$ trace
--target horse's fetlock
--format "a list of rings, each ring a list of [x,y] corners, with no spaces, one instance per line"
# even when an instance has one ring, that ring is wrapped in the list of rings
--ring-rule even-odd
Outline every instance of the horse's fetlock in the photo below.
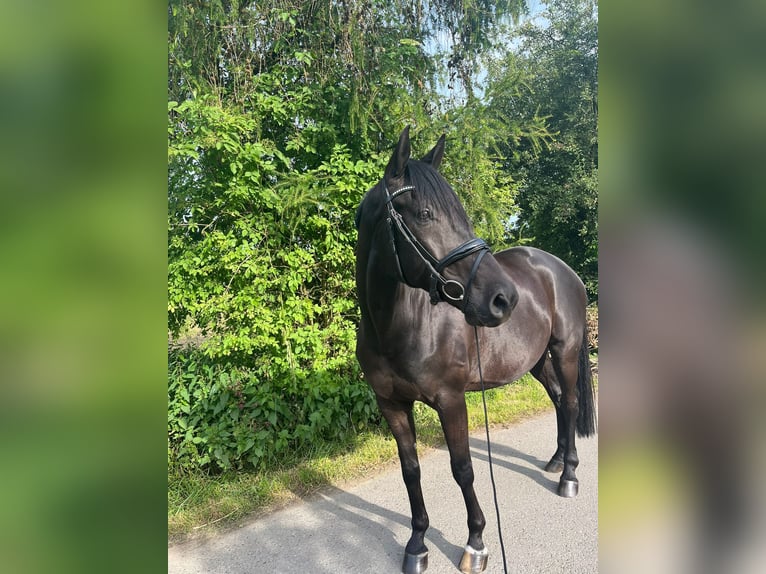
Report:
[[[468,526],[469,532],[472,532],[481,534],[486,526],[486,521],[485,516],[481,515],[479,516],[468,520]]]
[[[414,516],[411,522],[412,530],[415,532],[422,533],[426,531],[429,527],[430,523],[428,516],[421,517],[414,518]]]

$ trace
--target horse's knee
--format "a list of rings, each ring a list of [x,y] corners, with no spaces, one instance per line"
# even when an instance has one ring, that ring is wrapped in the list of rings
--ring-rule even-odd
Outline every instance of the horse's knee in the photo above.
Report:
[[[474,473],[471,462],[470,460],[463,460],[459,461],[452,461],[451,464],[452,473],[455,480],[462,489],[464,489],[472,485],[474,481]]]
[[[419,483],[421,478],[421,472],[419,464],[417,461],[406,461],[402,460],[401,462],[403,479],[407,486]]]

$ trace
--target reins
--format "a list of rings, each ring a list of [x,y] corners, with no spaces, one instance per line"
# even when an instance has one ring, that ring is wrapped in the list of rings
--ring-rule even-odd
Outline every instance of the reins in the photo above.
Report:
[[[487,452],[489,464],[490,478],[497,521],[498,534],[503,562],[504,574],[508,573],[504,542],[502,534],[500,513],[494,476],[491,449],[491,445],[488,422],[488,413],[485,395],[485,388],[481,364],[478,331],[478,327],[474,325],[475,342],[476,344],[478,369],[481,387],[482,399],[484,414],[487,445]]]
[[[415,190],[413,185],[401,187],[391,194],[385,187],[388,214],[387,221],[389,230],[391,247],[395,257],[399,279],[411,287],[415,287],[405,277],[397,249],[394,229],[398,230],[400,234],[419,256],[430,272],[430,301],[434,306],[442,300],[440,293],[454,302],[461,302],[464,311],[468,303],[469,291],[484,256],[491,250],[484,240],[477,238],[470,239],[451,251],[439,261],[421,243],[403,220],[402,215],[393,207],[393,200],[403,193]],[[508,572],[496,487],[494,476],[485,389],[481,364],[478,327],[474,325],[474,331],[477,354],[477,360],[482,396],[490,476],[497,521],[498,532],[503,562],[504,573]],[[442,275],[444,268],[478,251],[478,255],[473,264],[465,286],[458,281],[447,279]],[[455,285],[460,291],[452,295],[446,287]]]

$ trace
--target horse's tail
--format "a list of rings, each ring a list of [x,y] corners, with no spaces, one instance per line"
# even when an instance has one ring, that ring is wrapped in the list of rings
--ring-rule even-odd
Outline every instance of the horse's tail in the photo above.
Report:
[[[590,364],[587,325],[586,325],[583,332],[583,337],[578,362],[578,373],[577,384],[579,408],[576,424],[577,435],[581,437],[586,437],[594,435],[596,431],[596,415],[594,401],[594,393],[591,369]]]

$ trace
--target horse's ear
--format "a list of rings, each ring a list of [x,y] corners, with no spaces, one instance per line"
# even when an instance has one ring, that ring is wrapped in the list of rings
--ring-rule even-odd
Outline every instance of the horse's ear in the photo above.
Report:
[[[401,134],[397,145],[385,171],[385,177],[387,181],[395,178],[399,178],[404,174],[405,168],[410,158],[411,150],[409,136],[409,126],[407,126]]]
[[[431,165],[434,169],[438,169],[441,162],[444,154],[445,140],[446,139],[443,133],[432,150],[420,160]]]

